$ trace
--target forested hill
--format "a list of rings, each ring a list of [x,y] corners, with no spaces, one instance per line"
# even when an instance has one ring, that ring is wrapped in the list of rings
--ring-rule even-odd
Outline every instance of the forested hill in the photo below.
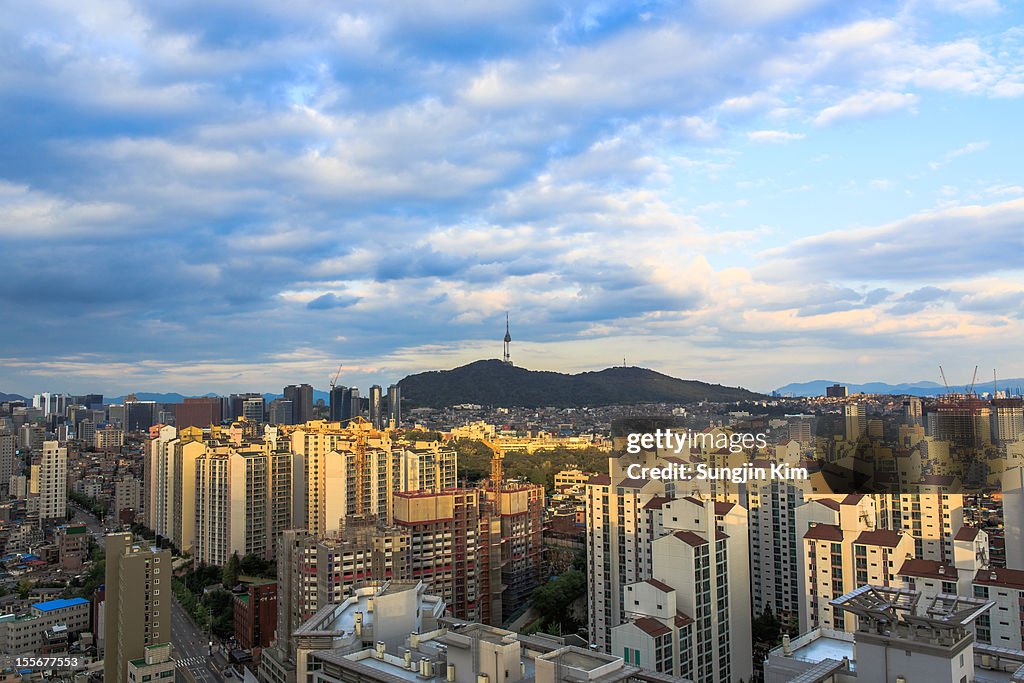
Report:
[[[634,367],[613,367],[599,371],[574,374],[530,370],[506,364],[498,360],[483,360],[449,370],[425,372],[408,376],[400,381],[403,403],[410,406],[443,407],[465,403],[509,407],[568,407],[626,405],[645,403],[689,403],[701,401],[724,402],[759,399],[764,396],[745,389],[676,378],[644,368]]]

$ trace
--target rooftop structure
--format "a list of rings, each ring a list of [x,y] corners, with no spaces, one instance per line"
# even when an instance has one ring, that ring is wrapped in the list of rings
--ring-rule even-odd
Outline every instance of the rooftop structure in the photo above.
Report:
[[[993,601],[941,593],[925,600],[918,591],[890,587],[866,585],[832,600],[831,605],[856,617],[856,629],[852,633],[816,628],[794,639],[784,637],[783,644],[770,652],[765,662],[765,683],[795,682],[800,683],[849,683],[869,681],[928,681],[932,683],[994,683],[998,681],[1024,681],[1024,651],[975,643],[973,627],[975,621],[993,607]]]

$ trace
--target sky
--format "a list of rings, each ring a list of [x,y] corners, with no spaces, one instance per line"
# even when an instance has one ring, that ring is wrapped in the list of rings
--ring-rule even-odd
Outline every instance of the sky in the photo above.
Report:
[[[341,363],[341,384],[360,386],[500,355],[506,311],[511,319],[513,362],[529,368],[576,372],[627,363],[679,376],[763,390],[810,379],[936,381],[940,362],[952,382],[966,383],[975,364],[983,375],[1024,376],[1020,342],[1024,326],[1024,7],[1004,0],[920,0],[856,3],[821,0],[578,2],[543,0],[365,2],[175,1],[0,2],[0,392],[271,391],[298,381],[324,387]]]

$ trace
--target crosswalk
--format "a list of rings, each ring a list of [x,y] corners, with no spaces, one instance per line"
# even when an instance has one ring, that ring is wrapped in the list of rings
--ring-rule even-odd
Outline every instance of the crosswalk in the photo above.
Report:
[[[197,665],[198,664],[202,664],[208,659],[200,656],[194,656],[192,657],[176,660],[176,668],[185,668]]]

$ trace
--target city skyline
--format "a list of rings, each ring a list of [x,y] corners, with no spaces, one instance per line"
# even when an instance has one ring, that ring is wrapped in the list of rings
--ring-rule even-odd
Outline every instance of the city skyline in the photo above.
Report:
[[[0,119],[12,135],[0,156],[0,267],[5,273],[0,390],[218,393],[307,382],[322,387],[341,361],[346,385],[389,384],[410,373],[499,357],[504,314],[511,312],[512,362],[529,368],[577,372],[627,363],[672,375],[766,391],[792,381],[936,381],[939,362],[962,383],[976,363],[1008,377],[1024,376],[1014,341],[1022,334],[1024,190],[1017,125],[1024,82],[1020,7],[988,0],[839,4],[813,0],[780,0],[757,4],[695,2],[690,6],[512,3],[467,8],[432,2],[406,10],[355,3],[342,12],[322,4],[181,5],[160,9],[129,2],[9,7],[0,20],[6,58],[0,68]]]

